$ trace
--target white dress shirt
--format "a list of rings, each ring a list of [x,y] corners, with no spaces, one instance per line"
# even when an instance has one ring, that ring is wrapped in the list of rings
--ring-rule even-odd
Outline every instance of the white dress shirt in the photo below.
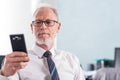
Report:
[[[15,75],[9,77],[5,77],[1,75],[0,76],[0,80],[50,80],[50,75],[48,67],[46,58],[43,57],[43,55],[45,51],[45,50],[41,48],[36,45],[34,45],[31,51],[30,49],[28,52],[28,55],[30,59],[30,61],[29,61],[27,66],[23,69],[19,70]],[[83,72],[80,66],[78,58],[72,54],[68,52],[63,51],[54,49],[53,47],[51,50],[50,50],[52,54],[52,58],[56,66],[60,80],[85,80]]]

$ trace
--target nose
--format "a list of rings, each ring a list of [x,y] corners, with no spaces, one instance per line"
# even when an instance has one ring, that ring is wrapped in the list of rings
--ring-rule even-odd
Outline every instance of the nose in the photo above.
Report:
[[[44,22],[43,22],[40,28],[42,29],[46,29],[47,27]]]

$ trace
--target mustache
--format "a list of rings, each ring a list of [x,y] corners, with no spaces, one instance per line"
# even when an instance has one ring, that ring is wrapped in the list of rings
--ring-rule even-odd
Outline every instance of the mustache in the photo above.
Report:
[[[51,34],[49,32],[45,31],[41,31],[37,32],[37,34]]]

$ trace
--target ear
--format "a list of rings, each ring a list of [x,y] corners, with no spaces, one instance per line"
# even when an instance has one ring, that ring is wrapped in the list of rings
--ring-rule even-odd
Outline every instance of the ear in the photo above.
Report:
[[[32,23],[30,24],[31,30],[32,31],[33,31],[33,27]]]
[[[59,32],[61,27],[61,23],[59,23],[58,26],[57,30],[59,30],[56,32]]]
[[[30,26],[32,34],[33,34],[33,26],[31,22]]]

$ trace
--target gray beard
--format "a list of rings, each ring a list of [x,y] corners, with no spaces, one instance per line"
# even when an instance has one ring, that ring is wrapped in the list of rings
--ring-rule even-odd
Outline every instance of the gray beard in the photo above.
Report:
[[[36,37],[36,42],[41,45],[45,44],[43,45],[49,45],[50,43],[54,43],[55,39],[54,38],[50,38],[46,40],[38,39]]]
[[[54,34],[54,36],[50,38],[45,40],[41,39],[40,39],[34,35],[35,41],[40,45],[48,45],[48,47],[51,43],[55,43],[55,39],[57,35],[58,34]],[[39,33],[38,32],[38,34],[39,34]]]

